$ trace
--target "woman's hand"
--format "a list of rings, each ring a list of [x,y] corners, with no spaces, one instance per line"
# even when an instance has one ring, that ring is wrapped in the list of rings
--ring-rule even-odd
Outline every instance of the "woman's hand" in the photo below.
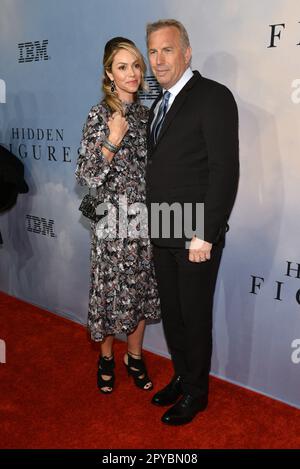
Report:
[[[108,121],[109,132],[110,131],[108,138],[111,143],[115,145],[119,146],[121,142],[128,130],[129,126],[129,125],[125,118],[120,113],[116,112],[112,114]]]

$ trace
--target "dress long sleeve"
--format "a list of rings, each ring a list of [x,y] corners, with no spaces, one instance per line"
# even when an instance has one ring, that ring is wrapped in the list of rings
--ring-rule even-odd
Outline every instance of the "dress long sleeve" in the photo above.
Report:
[[[99,113],[99,106],[93,106],[90,111],[83,129],[83,136],[80,145],[79,155],[75,172],[76,179],[80,185],[87,185],[92,188],[100,186],[104,183],[111,168],[111,163],[106,159],[101,150],[101,144],[107,137],[108,133],[108,129],[106,116]]]

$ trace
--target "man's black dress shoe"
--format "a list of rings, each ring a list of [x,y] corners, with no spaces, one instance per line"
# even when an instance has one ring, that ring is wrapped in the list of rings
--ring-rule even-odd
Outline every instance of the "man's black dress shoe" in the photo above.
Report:
[[[151,402],[156,405],[161,406],[166,406],[174,404],[182,394],[182,376],[174,376],[168,385],[154,395]]]
[[[207,398],[197,398],[192,396],[186,393],[178,402],[169,409],[165,413],[161,418],[162,422],[171,425],[180,425],[185,424],[192,421],[198,412],[204,411],[206,408],[208,403]]]

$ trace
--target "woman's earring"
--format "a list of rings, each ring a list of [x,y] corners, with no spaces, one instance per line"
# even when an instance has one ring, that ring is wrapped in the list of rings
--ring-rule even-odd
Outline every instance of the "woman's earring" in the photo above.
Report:
[[[115,84],[113,80],[111,82],[111,92],[113,93],[115,90]]]

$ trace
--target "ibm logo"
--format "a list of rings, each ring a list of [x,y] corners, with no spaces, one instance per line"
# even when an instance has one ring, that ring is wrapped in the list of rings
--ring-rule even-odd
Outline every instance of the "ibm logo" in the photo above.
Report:
[[[6,344],[4,340],[0,339],[0,363],[6,363]]]
[[[0,103],[6,103],[6,84],[4,80],[2,79],[0,79]]]
[[[161,91],[161,87],[153,75],[148,77],[145,77],[145,81],[148,86],[149,91],[139,92],[139,96],[141,100],[155,100],[159,95]]]
[[[35,233],[45,235],[43,236],[57,237],[57,236],[54,232],[54,220],[49,219],[48,222],[46,219],[31,215],[26,215],[27,223],[27,231]]]
[[[21,63],[29,62],[42,61],[49,60],[50,58],[47,53],[48,40],[43,40],[42,43],[39,41],[19,43],[18,45],[19,51],[19,57],[18,62]]]

